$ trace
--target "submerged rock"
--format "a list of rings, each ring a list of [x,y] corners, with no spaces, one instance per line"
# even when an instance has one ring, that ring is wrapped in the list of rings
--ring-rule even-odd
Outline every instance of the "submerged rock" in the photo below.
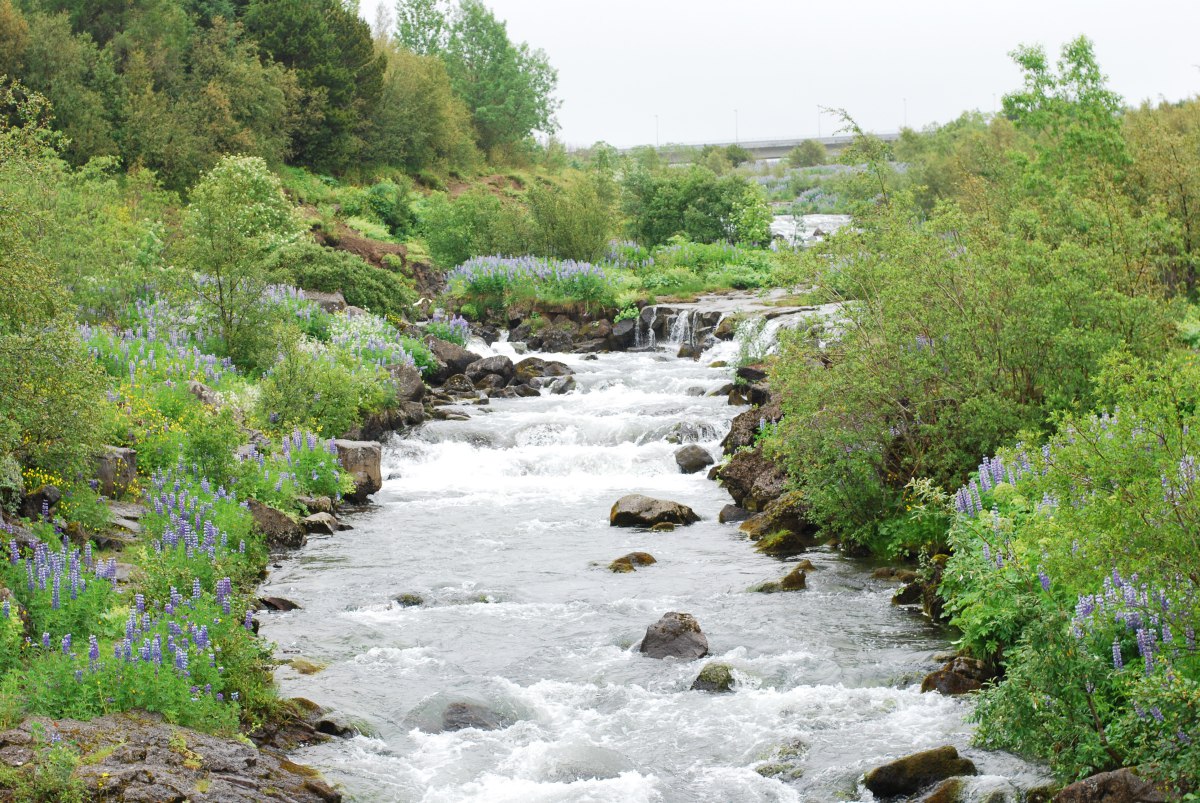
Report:
[[[801,590],[806,588],[806,572],[800,568],[796,567],[780,581],[780,588],[785,591]]]
[[[310,534],[321,534],[332,535],[340,529],[339,521],[330,513],[324,512],[319,512],[308,516],[301,520],[301,525],[306,532]]]
[[[713,662],[705,665],[691,686],[691,690],[702,691],[714,693],[727,693],[733,691],[734,680],[730,666],[722,663]]]
[[[700,520],[691,508],[676,502],[651,498],[640,494],[631,494],[619,499],[610,510],[610,526],[629,527],[652,527],[657,524],[666,523],[677,525],[687,525]]]
[[[955,747],[947,745],[913,754],[873,769],[865,774],[863,782],[867,789],[877,796],[911,795],[920,792],[924,787],[954,776],[977,774],[975,766],[969,759],[960,757]]]
[[[674,457],[681,473],[688,474],[693,474],[701,471],[715,462],[707,450],[695,444],[689,444],[675,452]]]
[[[259,598],[260,609],[283,612],[300,609],[300,605],[290,600],[284,598],[271,596]]]
[[[657,622],[649,627],[640,647],[640,651],[648,657],[657,659],[674,658],[685,660],[694,660],[708,655],[708,643],[696,619],[690,613],[668,612]]]
[[[402,607],[416,607],[424,604],[425,601],[422,595],[415,593],[402,593],[395,597],[395,602]]]
[[[633,552],[616,559],[610,563],[608,568],[615,573],[626,573],[635,571],[635,567],[655,564],[657,561],[653,556],[645,552]]]
[[[500,715],[494,711],[482,705],[468,702],[455,702],[448,705],[443,713],[442,720],[442,731],[456,731],[471,728],[482,730],[498,730],[506,726]]]

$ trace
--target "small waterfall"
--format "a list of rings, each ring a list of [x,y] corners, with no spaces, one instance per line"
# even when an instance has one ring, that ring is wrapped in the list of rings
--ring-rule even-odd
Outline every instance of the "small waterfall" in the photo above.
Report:
[[[642,349],[657,349],[657,336],[655,331],[658,315],[658,306],[649,306],[644,308],[639,316],[637,325],[635,329],[635,348]],[[642,332],[645,325],[645,333]]]
[[[691,345],[695,330],[694,319],[698,313],[694,310],[681,310],[675,314],[671,321],[671,325],[668,340],[674,346]]]

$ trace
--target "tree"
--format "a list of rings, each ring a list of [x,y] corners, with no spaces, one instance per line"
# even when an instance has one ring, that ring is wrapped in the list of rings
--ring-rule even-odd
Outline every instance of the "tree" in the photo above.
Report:
[[[828,163],[828,153],[824,144],[814,139],[806,139],[790,151],[786,158],[790,167],[801,168],[822,165]]]
[[[552,133],[557,127],[553,116],[559,104],[553,97],[558,76],[541,50],[531,50],[525,42],[515,46],[509,39],[505,27],[480,0],[462,0],[452,26],[444,57],[454,90],[466,103],[471,112],[478,146],[485,151],[518,143],[535,131]]]
[[[446,10],[441,0],[398,0],[396,7],[396,34],[398,42],[406,48],[416,54],[427,56],[440,54],[444,49],[449,28]]]
[[[721,241],[738,242],[765,242],[769,237],[770,212],[760,190],[741,176],[731,175],[719,177],[706,167],[696,166],[686,170],[669,169],[658,171],[635,169],[625,177],[623,205],[631,236],[646,245],[660,245],[679,233],[695,242],[710,243]]]
[[[253,358],[263,319],[261,300],[272,277],[264,262],[277,249],[298,239],[305,228],[282,192],[280,182],[260,157],[224,157],[194,188],[184,216],[179,254],[189,289],[229,355],[244,365]]]

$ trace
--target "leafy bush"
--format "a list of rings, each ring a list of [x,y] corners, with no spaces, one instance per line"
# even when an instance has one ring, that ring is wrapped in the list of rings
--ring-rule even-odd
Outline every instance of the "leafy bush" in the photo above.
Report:
[[[414,288],[402,277],[389,271],[376,268],[350,253],[318,245],[310,241],[301,241],[280,249],[269,261],[268,267],[277,279],[305,289],[323,292],[341,292],[348,304],[369,310],[379,315],[406,313],[416,299]]]
[[[418,212],[421,231],[436,264],[444,268],[459,265],[474,257],[490,254],[528,254],[535,237],[528,210],[520,203],[511,199],[502,199],[482,188],[476,188],[452,200],[444,194],[437,193],[427,198]]]
[[[272,429],[290,429],[294,427],[310,427],[323,434],[339,436],[353,428],[358,421],[359,401],[354,372],[339,363],[331,353],[311,342],[298,341],[284,346],[281,358],[262,380],[257,405],[259,419]]]

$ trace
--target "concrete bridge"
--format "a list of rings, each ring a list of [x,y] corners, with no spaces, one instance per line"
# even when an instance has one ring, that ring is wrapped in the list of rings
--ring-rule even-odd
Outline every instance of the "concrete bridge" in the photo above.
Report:
[[[751,153],[755,160],[782,159],[794,148],[807,139],[814,139],[824,145],[831,155],[836,155],[853,141],[853,135],[840,135],[827,137],[805,137],[790,139],[756,140],[691,144],[683,144],[671,143],[658,148],[659,152],[668,163],[679,164],[691,162],[699,151],[705,146],[724,147],[734,144],[740,145]],[[899,139],[900,133],[874,134],[873,136],[885,142],[893,142]]]

